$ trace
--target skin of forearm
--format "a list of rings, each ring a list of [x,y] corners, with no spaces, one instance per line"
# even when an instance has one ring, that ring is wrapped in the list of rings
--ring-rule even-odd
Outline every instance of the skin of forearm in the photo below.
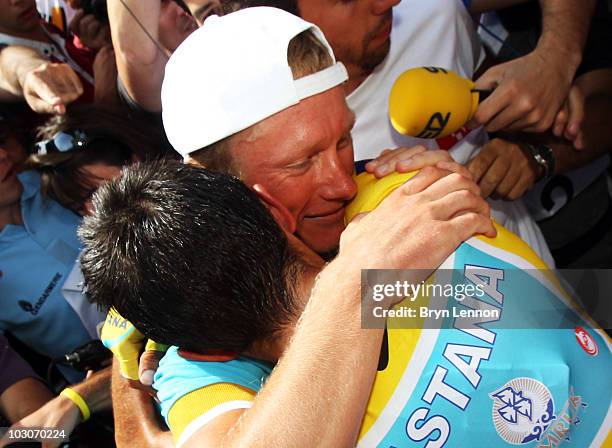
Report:
[[[557,55],[563,58],[564,64],[573,75],[582,60],[582,53],[588,34],[596,0],[539,0],[542,11],[542,33],[538,43],[537,50],[546,55]]]
[[[0,397],[0,413],[12,423],[16,422],[36,411],[45,404],[55,397],[48,388],[40,381],[34,378],[26,378],[10,386]]]
[[[332,263],[321,276],[304,311],[289,345],[251,409],[245,413],[220,445],[226,447],[240,447],[332,446],[337,447],[354,446],[376,373],[383,332],[379,330],[361,328],[361,319],[358,275],[352,278]],[[269,422],[283,422],[283,431]],[[190,440],[192,446],[198,446],[197,435]]]
[[[159,57],[159,51],[151,39],[140,26],[144,27],[154,40],[158,42],[158,23],[161,7],[161,1],[123,0],[126,6],[119,0],[108,0],[107,5],[113,46],[117,55],[133,63],[147,66],[155,63]],[[130,11],[138,18],[140,25],[135,20]]]
[[[118,363],[113,362],[113,367],[111,387],[112,391],[116,443],[118,448],[126,447],[150,447],[173,446],[171,435],[167,432],[167,437],[162,437],[162,429],[158,422],[152,399],[149,395],[142,391],[131,387],[128,382],[120,375]]]
[[[109,0],[107,4],[111,29],[111,35],[116,57],[117,71],[129,95],[144,109],[151,112],[157,112],[161,110],[161,104],[160,93],[164,70],[168,55],[162,54],[155,43],[159,41],[158,35],[161,0],[144,1],[140,0],[123,0],[132,13],[139,19],[140,26],[120,0]],[[150,37],[142,30],[141,25],[147,30]]]
[[[96,412],[103,411],[111,409],[111,367],[106,368],[94,373],[82,382],[70,387],[85,400],[92,414]]]
[[[27,47],[15,46],[10,46],[3,48],[0,52],[0,88],[6,93],[23,99],[23,82],[27,73],[40,65],[48,62],[36,51]]]

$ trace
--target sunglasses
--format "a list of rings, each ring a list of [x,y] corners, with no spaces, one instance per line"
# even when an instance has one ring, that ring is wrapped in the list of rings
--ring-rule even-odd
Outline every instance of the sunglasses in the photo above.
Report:
[[[37,153],[40,155],[57,152],[66,152],[84,148],[88,142],[88,138],[84,132],[78,130],[71,132],[60,132],[50,139],[36,143]]]

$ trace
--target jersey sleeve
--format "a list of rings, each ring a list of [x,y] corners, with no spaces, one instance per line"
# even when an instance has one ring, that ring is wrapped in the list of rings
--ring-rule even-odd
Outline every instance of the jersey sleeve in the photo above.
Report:
[[[250,408],[256,394],[251,390],[232,383],[218,383],[197,389],[185,395],[176,401],[169,411],[167,421],[177,447],[181,446],[196,432],[205,425],[221,415],[230,411]]]

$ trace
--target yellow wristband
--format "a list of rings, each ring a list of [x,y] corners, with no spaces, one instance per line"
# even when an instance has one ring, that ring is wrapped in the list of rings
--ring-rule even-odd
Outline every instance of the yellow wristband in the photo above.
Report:
[[[80,394],[68,387],[67,387],[59,394],[65,397],[72,401],[79,409],[82,415],[83,422],[87,421],[90,417],[90,410],[87,404]]]

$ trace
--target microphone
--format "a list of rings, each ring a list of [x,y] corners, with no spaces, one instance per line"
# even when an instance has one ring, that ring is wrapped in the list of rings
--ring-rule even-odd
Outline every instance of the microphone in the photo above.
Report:
[[[477,90],[473,81],[465,78],[450,70],[434,67],[422,67],[408,70],[397,78],[391,90],[389,101],[389,117],[394,128],[401,134],[427,139],[434,139],[447,136],[461,129],[474,115],[480,102],[490,95],[491,91]]]

